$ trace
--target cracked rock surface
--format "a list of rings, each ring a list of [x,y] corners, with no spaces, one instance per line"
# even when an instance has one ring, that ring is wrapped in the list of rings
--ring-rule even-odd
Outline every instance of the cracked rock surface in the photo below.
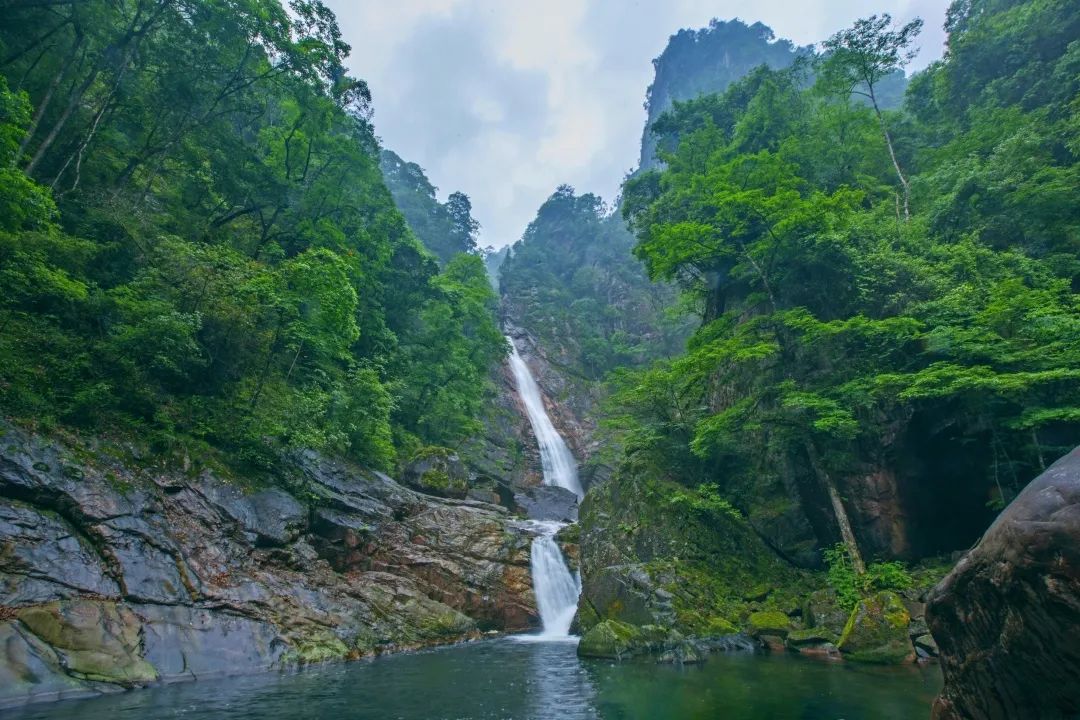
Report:
[[[262,671],[306,663],[339,660],[466,639],[486,630],[521,632],[539,623],[528,569],[531,531],[499,506],[477,501],[432,497],[404,487],[387,476],[307,452],[293,459],[298,492],[279,488],[245,489],[207,471],[195,475],[176,469],[135,470],[85,447],[70,446],[3,424],[0,439],[0,706],[110,692],[156,682]]]

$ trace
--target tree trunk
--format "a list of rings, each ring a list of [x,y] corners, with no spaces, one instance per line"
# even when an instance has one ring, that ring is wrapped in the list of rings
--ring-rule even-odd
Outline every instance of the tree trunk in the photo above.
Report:
[[[897,174],[903,190],[903,199],[904,217],[905,221],[910,221],[910,185],[903,172],[896,156],[890,134],[883,116],[879,108],[872,85],[868,84],[870,91],[870,97],[873,108],[878,119],[885,139],[892,163]]]
[[[842,539],[852,561],[853,566],[857,574],[861,575],[866,573],[866,567],[860,552],[848,515],[836,486],[832,479],[821,464],[816,449],[811,441],[807,439],[804,444],[810,463],[816,475],[826,490],[829,496],[835,518],[839,527]]]
[[[55,91],[66,76],[81,48],[84,38],[82,34],[78,32],[78,38],[67,59],[51,80],[44,95],[36,109],[30,125],[27,129],[17,151],[11,161],[11,166],[16,167],[26,152],[50,104]]]

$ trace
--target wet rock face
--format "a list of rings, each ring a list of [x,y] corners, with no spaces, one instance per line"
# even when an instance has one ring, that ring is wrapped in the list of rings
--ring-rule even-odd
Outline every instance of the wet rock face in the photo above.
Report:
[[[588,492],[581,506],[580,537],[582,589],[576,622],[584,641],[579,653],[600,655],[599,647],[614,646],[619,656],[651,650],[654,628],[688,638],[707,639],[732,636],[742,630],[753,631],[755,618],[787,630],[790,615],[801,614],[804,576],[773,553],[744,519],[720,510],[694,509],[670,501],[685,489],[660,480],[636,476],[628,468]],[[774,639],[783,647],[783,632],[760,633]]]
[[[529,572],[530,533],[501,508],[482,502],[435,497],[408,489],[388,477],[306,452],[295,459],[295,472],[302,480],[305,502],[279,487],[247,492],[208,473],[194,478],[179,470],[140,473],[81,448],[68,448],[5,425],[0,430],[0,706],[91,694],[154,682],[250,672],[305,663],[342,659],[457,640],[485,629],[520,631],[536,625],[537,616]]]
[[[990,527],[978,544],[930,594],[927,616],[945,676],[945,686],[934,707],[934,717],[940,720],[1073,717],[1080,713],[1080,563],[1080,447],[1062,459],[1029,484]]]
[[[546,520],[564,522],[576,522],[578,518],[578,499],[574,492],[557,486],[551,485],[524,489],[514,495],[515,505],[522,509],[529,518],[536,520]]]

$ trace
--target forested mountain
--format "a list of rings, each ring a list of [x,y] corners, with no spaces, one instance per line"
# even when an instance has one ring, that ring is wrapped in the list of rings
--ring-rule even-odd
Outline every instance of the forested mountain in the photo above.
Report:
[[[650,286],[639,262],[632,257],[633,236],[627,231],[624,221],[593,194],[576,195],[573,188],[563,185],[542,206],[518,243],[514,244],[500,268],[500,291],[512,310],[513,321],[529,329],[560,363],[589,380],[600,381],[612,367],[631,366],[678,351],[680,344],[676,324],[665,317],[676,297],[665,285]]]
[[[422,168],[378,144],[371,92],[344,68],[350,49],[332,12],[319,0],[32,0],[0,3],[0,707],[83,697],[181,680],[289,668],[455,643],[463,647],[325,673],[294,674],[183,705],[193,718],[218,718],[225,706],[269,717],[332,717],[347,705],[363,717],[701,716],[734,708],[744,717],[908,717],[942,688],[935,673],[858,673],[751,657],[770,652],[879,664],[940,661],[946,683],[933,717],[1073,717],[1080,709],[1076,644],[1080,614],[1080,447],[1080,414],[1080,6],[1073,0],[956,0],[948,10],[946,56],[907,77],[923,22],[873,14],[812,47],[797,48],[760,23],[720,22],[676,33],[655,63],[640,163],[612,202],[561,184],[511,247],[480,250],[470,198],[455,191],[443,203]],[[103,699],[41,718],[175,715],[171,689],[149,705]],[[647,652],[663,663],[701,663],[715,650],[747,652],[714,676],[611,663]],[[463,692],[461,678],[484,667],[500,673],[497,692]],[[444,98],[487,99],[479,82]],[[505,642],[486,635],[533,632],[532,642]],[[462,12],[478,38],[491,28]]]
[[[380,153],[380,165],[387,185],[396,205],[404,216],[410,228],[425,247],[437,256],[443,265],[451,261],[457,253],[477,253],[476,234],[480,224],[471,217],[472,206],[468,196],[460,192],[450,193],[446,203],[440,203],[436,196],[436,189],[417,164],[405,161],[392,151],[385,149]]]
[[[3,62],[0,80],[0,278],[4,288],[0,324],[0,402],[6,414],[39,422],[132,433],[153,438],[165,449],[209,444],[249,468],[268,468],[289,448],[320,448],[340,452],[377,467],[388,467],[423,444],[454,445],[476,431],[491,368],[506,352],[493,318],[494,300],[480,257],[452,252],[473,249],[474,224],[464,195],[445,206],[434,203],[421,173],[404,209],[413,219],[432,209],[431,223],[416,222],[416,232],[431,242],[443,269],[416,239],[383,183],[367,85],[344,74],[345,45],[333,15],[319,2],[293,2],[288,11],[276,2],[140,0],[6,5],[0,35]],[[415,165],[387,174],[396,188]]]
[[[704,95],[720,92],[758,66],[763,65],[773,68],[786,68],[801,54],[805,54],[809,49],[798,48],[789,41],[776,39],[772,30],[759,22],[748,25],[739,20],[723,21],[713,19],[707,28],[680,30],[671,36],[662,54],[653,60],[655,78],[647,90],[644,105],[648,117],[642,135],[639,169],[649,169],[656,165],[656,137],[651,130],[652,125],[678,101],[688,101]]]

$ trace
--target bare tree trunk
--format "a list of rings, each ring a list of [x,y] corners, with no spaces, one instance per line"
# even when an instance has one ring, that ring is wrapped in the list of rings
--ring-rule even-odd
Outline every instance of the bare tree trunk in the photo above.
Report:
[[[71,96],[64,110],[39,146],[24,170],[28,176],[32,176],[38,165],[61,131],[87,91],[96,79],[100,72],[100,68],[92,71],[83,82]]]
[[[839,527],[844,544],[851,558],[853,567],[858,575],[866,574],[866,567],[860,552],[848,515],[836,486],[832,479],[821,464],[816,449],[811,441],[808,439],[803,442],[812,467],[819,480],[825,488],[829,496],[835,518]]]
[[[44,95],[39,103],[31,122],[11,162],[11,167],[16,167],[26,151],[36,132],[58,86],[63,80],[79,52],[83,41],[83,37],[80,33],[78,39],[67,59],[51,80]]]
[[[884,136],[893,166],[901,184],[903,191],[903,199],[904,217],[905,221],[910,221],[910,185],[902,170],[895,153],[893,143],[884,118],[879,108],[872,85],[868,84],[871,102]]]

